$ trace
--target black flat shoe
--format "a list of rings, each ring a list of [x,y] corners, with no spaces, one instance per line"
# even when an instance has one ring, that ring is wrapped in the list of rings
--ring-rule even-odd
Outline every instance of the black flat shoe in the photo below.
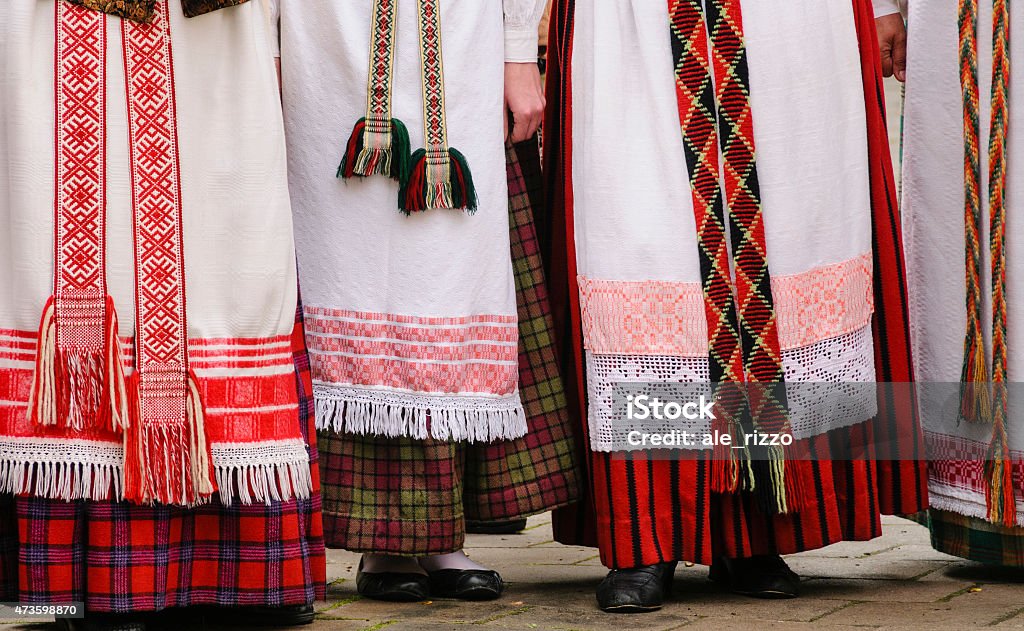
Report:
[[[799,595],[799,576],[791,570],[781,557],[776,555],[762,555],[743,559],[730,559],[722,558],[712,565],[709,575],[709,579],[724,585],[734,593],[756,598],[769,599],[785,599],[794,598]]]
[[[671,595],[672,583],[677,562],[670,562],[622,570],[611,570],[597,588],[597,602],[602,611],[614,613],[638,613],[654,611],[661,608],[665,598]]]
[[[260,606],[215,608],[206,617],[211,620],[226,627],[246,628],[283,627],[301,626],[314,623],[315,613],[313,604],[276,607]]]
[[[67,631],[146,631],[147,627],[145,622],[137,617],[129,614],[87,614],[85,618],[79,619],[59,619],[58,627]]]
[[[391,572],[369,573],[363,571],[363,564],[360,560],[356,581],[358,593],[365,597],[377,600],[396,602],[416,602],[428,599],[430,586],[428,577],[424,574]]]
[[[466,534],[484,534],[488,535],[511,534],[516,534],[522,531],[526,528],[527,522],[526,518],[517,520],[503,521],[488,521],[466,520]]]
[[[445,569],[429,573],[430,594],[435,597],[475,601],[491,600],[496,599],[503,593],[504,584],[499,574],[491,570],[473,570]]]

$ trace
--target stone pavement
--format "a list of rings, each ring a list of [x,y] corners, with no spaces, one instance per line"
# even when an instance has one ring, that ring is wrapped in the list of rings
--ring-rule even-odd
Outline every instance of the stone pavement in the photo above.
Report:
[[[1024,628],[1024,572],[993,569],[935,552],[928,544],[928,531],[915,523],[892,517],[884,517],[884,536],[870,542],[842,543],[825,549],[788,557],[789,565],[803,576],[803,597],[788,601],[759,601],[724,593],[706,579],[706,567],[679,567],[676,574],[676,596],[659,612],[642,615],[607,615],[597,609],[593,591],[605,572],[593,549],[563,546],[552,541],[549,514],[531,518],[525,534],[505,536],[469,536],[466,550],[475,560],[500,571],[508,583],[507,593],[498,601],[481,603],[436,600],[412,604],[383,603],[360,598],[354,587],[358,555],[330,550],[328,572],[330,583],[328,601],[317,605],[318,615],[312,631],[429,631],[449,629],[586,630],[650,629],[724,630],[817,629],[832,631],[875,629],[965,629],[988,626],[998,629]],[[45,631],[50,625],[0,625],[0,631]],[[204,628],[198,622],[169,624],[168,628]]]

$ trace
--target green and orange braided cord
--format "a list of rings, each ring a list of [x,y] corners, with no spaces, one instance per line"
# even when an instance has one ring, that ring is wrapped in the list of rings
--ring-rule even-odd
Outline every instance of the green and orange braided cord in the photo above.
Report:
[[[1008,129],[1008,85],[1010,73],[1009,44],[1009,9],[1007,0],[993,0],[993,54],[989,151],[989,180],[990,248],[992,279],[992,337],[991,394],[981,329],[981,200],[980,135],[977,29],[978,0],[960,0],[960,59],[963,96],[965,153],[965,212],[967,319],[961,399],[961,415],[969,421],[990,421],[993,427],[993,435],[985,468],[987,481],[986,498],[989,521],[1007,526],[1016,525],[1016,510],[1012,466],[1007,435],[1007,323],[1005,246],[1006,242],[1006,141]]]

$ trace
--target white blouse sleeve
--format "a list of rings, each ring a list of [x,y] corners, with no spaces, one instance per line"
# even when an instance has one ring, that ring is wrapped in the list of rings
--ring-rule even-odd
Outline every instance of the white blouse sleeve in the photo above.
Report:
[[[536,62],[538,55],[538,28],[548,0],[503,0],[504,13],[505,57],[505,62],[523,63]]]
[[[264,4],[269,24],[269,34],[271,39],[274,52],[274,56],[279,58],[281,56],[280,47],[280,4],[281,0],[264,0]]]
[[[873,0],[875,17],[877,18],[901,12],[901,8],[899,0]],[[904,4],[907,2],[904,0]]]

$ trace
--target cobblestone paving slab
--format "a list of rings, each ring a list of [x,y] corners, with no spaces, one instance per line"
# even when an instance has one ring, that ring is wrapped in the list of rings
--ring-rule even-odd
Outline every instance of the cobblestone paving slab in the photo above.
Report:
[[[408,604],[383,603],[361,598],[354,589],[358,554],[329,550],[329,601],[317,604],[317,620],[309,631],[422,631],[494,629],[582,631],[667,630],[772,631],[778,629],[844,631],[871,629],[890,631],[988,628],[1024,629],[1024,572],[982,566],[936,552],[929,547],[927,530],[915,523],[895,518],[884,518],[884,535],[875,541],[837,544],[823,550],[788,557],[787,562],[803,576],[802,598],[785,601],[749,600],[723,592],[707,580],[707,567],[679,565],[676,575],[674,596],[660,612],[637,616],[607,615],[597,609],[593,590],[606,572],[592,549],[552,544],[549,515],[532,518],[527,533],[510,536],[470,536],[466,550],[474,559],[500,571],[509,585],[506,594],[498,601],[477,603],[437,600]],[[0,624],[0,631],[50,631],[52,624],[23,625],[8,621]],[[216,630],[198,620],[191,628]]]

